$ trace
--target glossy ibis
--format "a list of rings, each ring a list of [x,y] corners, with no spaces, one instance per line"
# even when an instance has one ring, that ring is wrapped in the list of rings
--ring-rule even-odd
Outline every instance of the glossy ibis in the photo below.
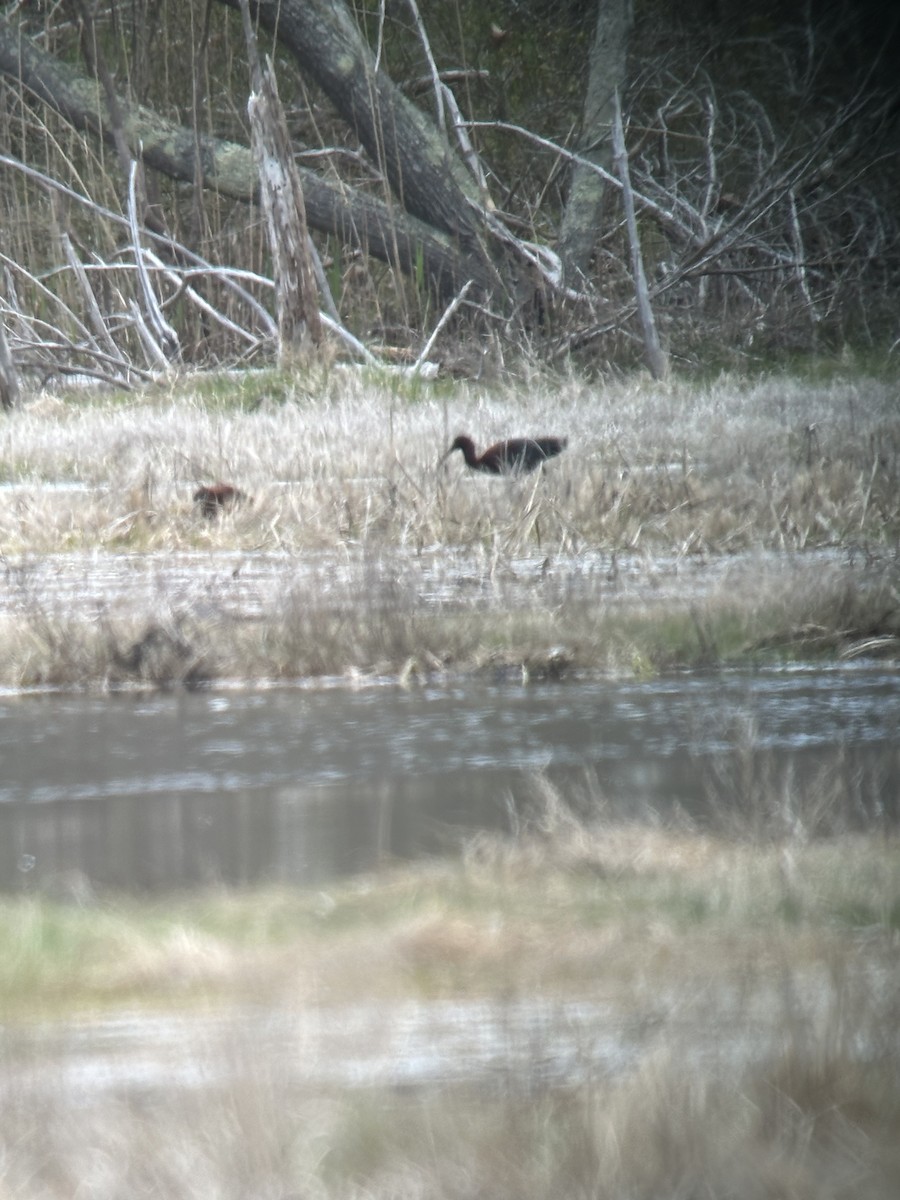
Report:
[[[201,486],[194,494],[193,499],[204,516],[210,519],[215,518],[219,512],[247,498],[244,494],[232,484],[221,482]]]
[[[444,460],[455,450],[461,450],[467,466],[473,470],[497,475],[526,473],[534,470],[548,459],[558,455],[566,446],[569,439],[562,437],[515,438],[495,443],[478,456],[471,438],[465,435],[458,435],[444,456]]]

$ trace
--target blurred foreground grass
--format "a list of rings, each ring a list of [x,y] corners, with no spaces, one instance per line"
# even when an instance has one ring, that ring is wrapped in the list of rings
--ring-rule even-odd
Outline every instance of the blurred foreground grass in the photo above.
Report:
[[[77,907],[35,897],[6,898],[0,906],[0,999],[7,1071],[0,1092],[0,1185],[3,1197],[164,1196],[373,1198],[490,1196],[513,1200],[727,1197],[892,1200],[900,1172],[900,848],[896,835],[860,835],[773,843],[693,831],[578,821],[557,803],[516,838],[478,837],[459,860],[393,868],[313,893],[290,889],[218,892],[141,902],[108,896]],[[302,1065],[316,1042],[261,1044],[260,1013],[314,1014],[319,1032],[371,1010],[376,1030],[408,1017],[410,1001],[426,1021],[430,1004],[448,1012],[544,1011],[564,1027],[531,1031],[531,1066],[437,1084],[389,1081],[415,1064],[385,1063],[388,1079],[349,1086],[304,1077]],[[143,1062],[172,1053],[155,1029],[153,1013],[198,1017],[198,1078],[155,1087],[146,1080],[98,1087],[110,1047],[102,1040],[92,1088],[78,1083],[88,1053],[84,1020],[123,1011],[147,1024]],[[592,1035],[565,1029],[567,1004],[595,1004],[605,1016]],[[78,1071],[47,1051],[43,1031],[69,1027]],[[204,1034],[205,1022],[217,1013],[250,1013],[245,1033]],[[564,1074],[547,1075],[548,1049],[556,1036],[576,1037]],[[592,1038],[612,1048],[622,1039],[619,1069],[597,1069]]]
[[[310,892],[291,888],[224,890],[147,900],[99,895],[77,905],[38,896],[5,897],[0,905],[0,1016],[16,1020],[124,1005],[189,1005],[232,1000],[322,1002],[353,997],[433,998],[549,993],[588,995],[623,988],[651,989],[700,970],[710,982],[731,980],[770,961],[800,962],[837,955],[892,958],[900,938],[900,845],[895,834],[860,834],[768,844],[638,825],[590,824],[567,819],[551,831],[533,830],[512,841],[487,835],[476,837],[460,859],[395,867]]]

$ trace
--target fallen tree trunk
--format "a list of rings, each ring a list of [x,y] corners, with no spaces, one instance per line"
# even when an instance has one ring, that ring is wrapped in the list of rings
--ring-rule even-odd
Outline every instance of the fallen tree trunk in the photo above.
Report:
[[[405,211],[438,230],[457,238],[465,251],[475,254],[486,231],[480,218],[481,200],[476,184],[437,126],[377,67],[373,55],[343,0],[251,0],[251,8],[263,26],[293,55],[303,73],[321,88],[388,182],[392,192]],[[224,6],[239,9],[242,0],[219,0]]]
[[[409,275],[421,272],[431,289],[443,299],[452,298],[469,279],[480,292],[488,292],[496,285],[496,277],[481,254],[467,254],[454,238],[362,192],[336,186],[299,166],[309,227],[357,247]],[[170,121],[146,106],[132,105],[119,95],[118,105],[121,130],[132,153],[147,165],[174,179],[192,183],[199,175],[205,185],[226,196],[248,202],[259,202],[258,174],[249,147],[204,135]],[[43,52],[8,20],[0,20],[0,71],[69,120],[77,128],[113,144],[116,136],[111,112],[93,80],[73,66]]]

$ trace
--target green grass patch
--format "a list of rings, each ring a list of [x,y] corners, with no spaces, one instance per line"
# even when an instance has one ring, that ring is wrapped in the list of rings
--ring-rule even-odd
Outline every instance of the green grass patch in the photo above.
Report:
[[[310,892],[284,888],[212,892],[147,901],[108,897],[78,908],[39,897],[6,898],[0,905],[0,972],[3,1019],[122,1005],[191,1003],[234,997],[272,998],[298,969],[316,978],[319,995],[351,997],[357,990],[395,996],[480,996],[525,992],[539,976],[543,989],[566,988],[590,994],[596,989],[598,953],[604,960],[604,987],[656,970],[659,948],[676,939],[687,971],[713,951],[722,958],[707,969],[726,978],[761,950],[790,954],[791,944],[829,954],[860,927],[888,947],[900,915],[900,846],[895,839],[857,836],[802,844],[756,845],[636,826],[594,825],[570,821],[551,834],[478,838],[460,861],[395,868]],[[619,947],[611,959],[601,947]]]

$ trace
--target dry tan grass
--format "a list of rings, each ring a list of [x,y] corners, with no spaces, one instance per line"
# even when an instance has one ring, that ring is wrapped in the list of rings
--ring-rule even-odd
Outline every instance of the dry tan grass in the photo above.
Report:
[[[896,535],[900,421],[891,382],[806,384],[786,379],[655,384],[638,379],[596,387],[574,379],[526,378],[489,391],[473,385],[410,385],[335,369],[317,381],[280,382],[278,402],[266,398],[270,376],[261,375],[258,393],[243,379],[244,409],[229,403],[238,385],[223,379],[224,404],[185,383],[126,402],[37,400],[0,427],[0,457],[6,477],[24,486],[3,501],[0,528],[7,551],[126,545],[174,549],[188,545],[286,548],[297,552],[357,542],[373,547],[489,544],[501,552],[520,553],[523,547],[564,554],[584,547],[731,550],[750,545],[778,548]],[[438,472],[438,458],[458,430],[470,430],[481,444],[515,433],[559,432],[570,436],[570,448],[540,476],[501,481],[467,475],[457,460]],[[193,519],[190,497],[197,483],[227,478],[255,497],[254,505],[213,526]],[[74,481],[96,490],[81,494],[41,492],[42,483]]]
[[[463,864],[435,864],[342,884],[326,896],[216,894],[171,905],[53,913],[31,901],[5,905],[4,929],[28,917],[17,942],[20,969],[40,940],[46,996],[49,947],[69,946],[67,995],[97,1003],[103,980],[119,1002],[162,1000],[202,1014],[215,994],[251,1005],[246,1025],[197,1022],[194,1041],[143,1048],[138,1063],[171,1061],[173,1078],[111,1087],[94,1074],[68,1076],[43,1037],[6,1042],[5,1083],[0,1090],[0,1194],[20,1200],[90,1195],[394,1197],[666,1197],[727,1196],[740,1200],[892,1198],[900,1165],[900,1061],[896,947],[897,845],[870,837],[762,848],[646,827],[582,824],[546,793],[531,828],[515,842],[483,839]],[[474,1043],[499,1037],[510,1058],[456,1082],[355,1087],[311,1080],[306,1067],[329,1062],[328,1051],[377,1056],[382,1036],[416,1012],[427,1023],[430,1002],[455,1000],[511,1013],[499,1035],[468,1029]],[[598,1004],[598,1027],[575,1033],[562,1079],[554,1074],[555,1006],[573,1000]],[[317,1015],[267,1038],[258,1014]],[[370,1046],[353,1040],[355,1005],[374,1004]],[[550,1013],[547,1026],[516,1027],[512,1014],[523,1004]],[[403,1030],[382,1071],[405,1078]],[[840,917],[852,906],[883,915],[864,928]],[[443,1009],[437,1009],[431,1043],[440,1056]],[[595,1055],[606,1044],[617,1046],[610,1062]],[[65,939],[50,924],[65,919]],[[17,957],[3,954],[7,973]]]
[[[288,1197],[457,1200],[485,1195],[504,1200],[547,1200],[551,1197],[689,1200],[699,1196],[727,1196],[737,1200],[893,1200],[900,1161],[896,1078],[887,1064],[873,1064],[864,1070],[834,1054],[814,1063],[789,1049],[779,1063],[711,1078],[685,1065],[676,1050],[661,1050],[623,1080],[525,1091],[461,1088],[438,1093],[310,1094],[251,1068],[233,1085],[162,1097],[116,1097],[68,1108],[63,1097],[49,1095],[41,1105],[4,1106],[4,1137],[16,1152],[6,1159],[3,1188],[10,1200],[68,1197],[82,1192],[117,1199],[139,1195],[185,1197]]]
[[[812,653],[885,636],[881,650],[896,653],[896,544],[900,521],[900,421],[889,382],[813,384],[781,379],[696,385],[628,380],[600,387],[531,375],[489,391],[472,385],[417,385],[333,368],[314,377],[261,376],[181,383],[128,400],[39,397],[0,426],[0,459],[9,485],[0,490],[0,533],[9,597],[0,618],[4,685],[204,682],[209,679],[385,672],[413,675],[442,669],[515,667],[532,676],[578,667],[652,670],[672,662],[719,661],[757,646],[790,653],[794,642]],[[439,468],[439,456],[461,428],[484,443],[507,434],[564,433],[571,447],[540,474],[510,480],[470,475],[457,460]],[[156,586],[129,607],[89,582],[172,570],[179,561],[184,578]],[[191,501],[198,483],[221,478],[235,483],[252,499],[209,521]],[[833,557],[805,560],[786,573],[776,561],[751,563],[742,579],[725,568],[737,551],[750,555],[817,549]],[[51,577],[80,570],[85,580],[58,597]],[[251,621],[238,591],[255,572],[258,587]]]
[[[556,678],[575,671],[653,672],[672,667],[856,653],[896,655],[900,646],[896,593],[890,571],[816,559],[791,565],[749,560],[723,577],[681,576],[657,598],[653,564],[627,584],[607,583],[600,572],[558,566],[549,578],[534,560],[508,564],[504,580],[480,554],[436,566],[434,554],[426,558],[362,560],[312,569],[280,560],[248,589],[241,579],[242,562],[192,563],[153,586],[152,572],[133,600],[103,597],[104,571],[97,580],[94,560],[81,566],[56,597],[41,590],[42,572],[22,582],[9,575],[8,609],[0,615],[0,687],[57,687],[202,686],[220,681],[267,681],[329,676],[358,680],[394,676],[406,684],[459,672],[479,671],[523,681]],[[128,575],[142,570],[131,556],[110,574],[127,593]],[[434,594],[437,580],[450,595]],[[241,608],[249,594],[252,612]]]
[[[758,842],[755,823],[739,838],[611,820],[601,802],[587,816],[580,795],[563,796],[537,776],[532,807],[521,813],[513,836],[481,835],[459,861],[422,864],[336,883],[326,892],[214,892],[149,902],[92,899],[82,907],[23,896],[0,904],[0,995],[4,996],[0,1112],[0,1195],[15,1200],[52,1200],[73,1195],[258,1196],[503,1198],[728,1196],[740,1199],[890,1200],[900,1166],[900,1055],[896,939],[900,908],[900,860],[896,838],[877,834]],[[56,1023],[109,1010],[144,1013],[145,1034],[130,1065],[116,1026]],[[454,1055],[476,1046],[489,1053],[461,1072]],[[443,1040],[456,1005],[464,1039]],[[187,1035],[164,1034],[170,1013]],[[589,1023],[574,1022],[579,1005],[594,1013]]]
[[[769,973],[831,962],[850,977],[866,961],[888,965],[900,913],[900,861],[896,836],[871,833],[810,840],[755,841],[601,819],[581,820],[545,785],[535,813],[514,838],[480,834],[459,862],[442,862],[353,879],[312,895],[281,888],[244,895],[226,892],[149,903],[91,903],[79,909],[34,896],[3,902],[2,987],[9,1013],[17,1013],[39,993],[50,1008],[71,1005],[235,994],[290,1004],[354,997],[528,995],[536,986],[541,994],[623,996],[640,981],[644,999],[690,980],[733,986],[747,971]]]

